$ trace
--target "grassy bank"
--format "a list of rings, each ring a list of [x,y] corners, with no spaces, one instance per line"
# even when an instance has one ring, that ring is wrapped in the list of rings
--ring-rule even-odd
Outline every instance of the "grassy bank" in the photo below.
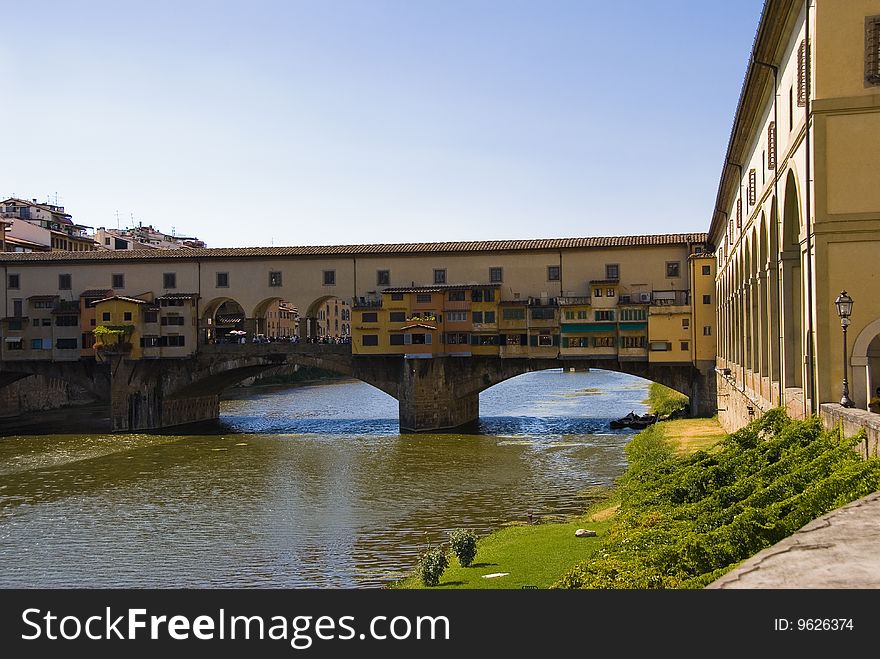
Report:
[[[649,406],[652,412],[662,417],[682,412],[687,408],[689,400],[688,397],[670,388],[658,383],[651,383],[648,397],[645,401]]]
[[[592,557],[603,545],[621,502],[619,492],[613,491],[591,507],[583,515],[561,523],[509,526],[480,539],[475,563],[466,568],[461,567],[454,556],[450,556],[450,563],[437,588],[469,589],[520,588],[526,584],[548,589],[578,564]],[[676,439],[669,445],[674,453],[685,454],[710,446],[725,436],[716,419],[683,419],[652,426],[669,428],[668,436]],[[393,585],[397,588],[424,588],[419,579],[413,576]],[[597,537],[577,538],[574,533],[579,527],[597,531]],[[504,576],[484,579],[483,575],[508,573]]]
[[[684,458],[668,438],[673,424],[657,424],[636,437],[627,448],[630,466],[617,485],[621,504],[599,549],[588,559],[569,571],[555,586],[569,588],[700,588],[762,549],[776,543],[823,514],[880,488],[880,459],[862,460],[853,450],[854,440],[841,440],[836,432],[825,432],[817,419],[790,421],[781,410],[774,410],[728,437],[710,451],[701,450]]]

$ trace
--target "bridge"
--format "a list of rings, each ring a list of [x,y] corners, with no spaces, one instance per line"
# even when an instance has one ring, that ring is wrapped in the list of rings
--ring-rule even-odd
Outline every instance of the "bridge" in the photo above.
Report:
[[[219,417],[219,396],[230,386],[256,375],[290,372],[293,366],[319,368],[354,378],[374,386],[398,400],[401,431],[411,432],[445,430],[465,426],[479,419],[479,393],[496,384],[528,372],[558,368],[598,368],[622,372],[659,382],[690,396],[692,414],[713,415],[715,401],[714,372],[702,372],[689,363],[657,364],[590,358],[503,358],[491,356],[412,358],[401,356],[353,356],[350,345],[278,343],[262,344],[227,344],[203,346],[196,354],[186,359],[128,360],[118,356],[104,364],[82,361],[57,364],[25,360],[0,364],[0,370],[7,379],[50,373],[85,387],[99,399],[109,403],[113,431],[138,431],[165,428]]]

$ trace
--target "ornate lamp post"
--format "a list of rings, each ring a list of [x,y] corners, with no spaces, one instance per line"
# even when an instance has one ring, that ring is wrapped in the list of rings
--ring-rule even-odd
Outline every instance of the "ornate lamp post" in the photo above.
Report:
[[[841,406],[849,408],[855,407],[855,403],[849,398],[849,394],[847,374],[847,328],[850,323],[849,316],[851,315],[853,304],[853,300],[844,289],[835,301],[840,319],[843,333],[843,390],[842,397],[840,401]]]

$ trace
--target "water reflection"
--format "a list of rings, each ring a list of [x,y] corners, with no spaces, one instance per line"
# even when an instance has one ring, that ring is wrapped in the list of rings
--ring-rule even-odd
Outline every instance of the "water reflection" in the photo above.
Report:
[[[0,586],[285,587],[378,587],[408,571],[426,540],[440,542],[451,527],[466,526],[485,532],[532,510],[536,515],[563,515],[581,510],[578,492],[591,485],[608,485],[625,467],[623,448],[632,432],[608,430],[608,421],[632,410],[644,411],[647,382],[612,372],[567,373],[547,371],[520,376],[481,394],[481,420],[474,434],[399,435],[396,401],[368,385],[349,381],[283,390],[239,391],[223,403],[221,420],[189,435],[43,435],[0,438]]]

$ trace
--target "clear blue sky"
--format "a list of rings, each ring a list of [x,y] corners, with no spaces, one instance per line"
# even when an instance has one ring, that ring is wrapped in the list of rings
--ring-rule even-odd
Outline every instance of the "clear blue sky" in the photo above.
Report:
[[[0,69],[7,91],[1,111],[4,153],[0,167],[0,195],[57,200],[83,225],[116,227],[139,222],[205,240],[212,247],[464,240],[609,235],[707,230],[737,100],[763,1],[759,0],[632,0],[624,1],[408,0],[173,2],[49,2],[32,0],[5,4]]]

